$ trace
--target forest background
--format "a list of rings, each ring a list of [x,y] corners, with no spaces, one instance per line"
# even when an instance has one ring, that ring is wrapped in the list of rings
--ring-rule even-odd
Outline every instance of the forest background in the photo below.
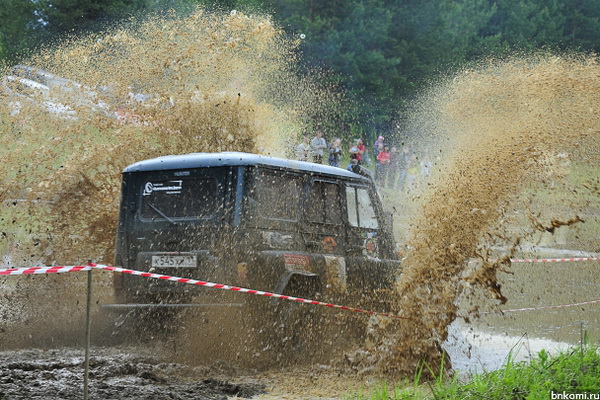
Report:
[[[123,21],[170,11],[187,12],[198,6],[228,11],[234,9],[248,13],[268,13],[291,37],[300,38],[301,71],[323,71],[327,84],[343,88],[347,100],[342,103],[344,119],[333,122],[346,138],[362,136],[371,144],[379,134],[394,138],[399,135],[413,99],[433,82],[486,58],[496,58],[522,51],[543,51],[596,53],[600,48],[600,2],[595,0],[216,0],[3,0],[0,10],[0,61],[9,65],[16,64],[40,47],[50,46],[72,35],[104,30]]]

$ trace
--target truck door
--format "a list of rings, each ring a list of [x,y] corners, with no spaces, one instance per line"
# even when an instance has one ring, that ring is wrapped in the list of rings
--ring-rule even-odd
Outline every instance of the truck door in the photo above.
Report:
[[[302,235],[305,246],[315,264],[314,271],[318,274],[322,287],[324,298],[333,301],[337,301],[338,297],[345,294],[347,287],[346,261],[344,257],[344,251],[346,244],[346,237],[342,199],[343,187],[340,182],[334,180],[311,178],[308,182],[308,189],[305,193],[303,208],[303,228]]]
[[[359,256],[376,259],[381,257],[381,250],[379,244],[381,227],[379,222],[374,204],[371,197],[371,192],[367,186],[346,186],[345,190],[347,209],[347,216],[349,225],[348,236],[348,250],[347,254],[353,256]]]
[[[375,293],[379,293],[379,289],[389,289],[393,281],[393,275],[398,267],[398,261],[389,259],[387,250],[389,239],[380,213],[378,218],[378,210],[375,196],[377,196],[376,192],[367,186],[357,185],[348,185],[345,189],[348,229],[346,258],[348,286],[352,292],[372,293],[371,295],[359,300],[359,302],[365,301],[370,302],[376,298]]]
[[[343,255],[346,241],[346,233],[344,229],[344,219],[342,201],[342,186],[339,182],[319,179],[313,179],[309,184],[304,203],[304,218],[303,239],[308,252],[335,255]]]

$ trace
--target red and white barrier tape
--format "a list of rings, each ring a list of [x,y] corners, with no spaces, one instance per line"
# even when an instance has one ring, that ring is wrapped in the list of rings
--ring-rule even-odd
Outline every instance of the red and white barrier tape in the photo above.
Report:
[[[525,259],[511,258],[510,261],[512,263],[558,263],[567,262],[590,261],[600,261],[600,257],[579,257],[575,258],[554,258],[532,259]],[[482,261],[477,259],[469,260],[469,263],[477,263]]]
[[[18,268],[4,269],[0,269],[0,275],[24,275],[39,274],[62,273],[71,272],[88,271],[93,268],[89,265],[80,265],[76,266],[62,266],[40,267]]]
[[[410,319],[407,317],[361,309],[353,307],[344,306],[291,296],[269,292],[245,288],[210,282],[192,279],[139,271],[126,269],[118,267],[99,265],[93,263],[89,265],[96,269],[99,269],[139,276],[189,284],[202,286],[217,289],[233,291],[241,293],[246,293],[266,297],[283,299],[305,304],[316,305],[338,309],[387,317],[395,319]]]
[[[91,264],[68,267],[64,266],[48,267],[17,268],[0,270],[0,275],[15,275],[36,274],[55,273],[84,271],[92,269],[97,269],[162,280],[202,286],[210,288],[225,290],[287,300],[310,305],[315,305],[373,315],[388,317],[394,319],[410,319],[408,317],[360,309],[354,307],[344,306],[291,296],[269,292],[245,288],[210,282],[180,277],[126,269],[119,267],[109,266],[90,263]]]
[[[344,306],[291,296],[251,289],[204,281],[186,278],[146,272],[90,263],[86,265],[18,268],[6,269],[0,269],[0,275],[20,275],[43,274],[88,271],[92,269],[98,269],[144,277],[182,283],[202,286],[210,288],[233,291],[241,293],[245,293],[267,297],[283,299],[305,304],[316,305],[338,309],[387,317],[395,319],[411,319],[408,317],[378,312],[360,309],[354,307]],[[540,310],[544,309],[563,308],[600,303],[600,299],[585,302],[562,305],[502,310],[478,313],[479,315]],[[581,257],[575,258],[533,259],[509,259],[513,263],[552,263],[582,261],[599,261],[600,257]],[[473,260],[470,262],[477,262],[477,260]]]
[[[600,261],[600,257],[581,257],[577,258],[559,258],[537,259],[509,259],[513,263],[557,263],[566,262],[589,261]]]
[[[533,311],[548,309],[553,309],[574,307],[578,306],[594,304],[600,303],[600,299],[596,299],[598,300],[593,300],[589,301],[576,303],[561,305],[546,306],[534,307],[523,308],[511,309],[500,310],[485,312],[479,312],[478,315],[501,314],[514,312]]]

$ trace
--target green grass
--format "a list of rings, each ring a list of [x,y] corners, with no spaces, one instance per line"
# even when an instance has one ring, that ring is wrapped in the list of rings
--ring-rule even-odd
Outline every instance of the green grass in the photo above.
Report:
[[[489,373],[477,374],[465,381],[461,381],[456,377],[444,379],[443,365],[438,371],[431,370],[427,365],[420,369],[412,382],[406,381],[392,387],[385,383],[381,383],[369,391],[362,391],[345,399],[358,400],[443,399],[505,399],[509,400],[526,399],[550,399],[552,394],[593,394],[600,393],[600,355],[597,348],[592,346],[581,346],[554,356],[543,350],[527,362],[517,362],[510,357],[503,368]],[[421,382],[421,376],[425,369],[437,378],[429,382]]]

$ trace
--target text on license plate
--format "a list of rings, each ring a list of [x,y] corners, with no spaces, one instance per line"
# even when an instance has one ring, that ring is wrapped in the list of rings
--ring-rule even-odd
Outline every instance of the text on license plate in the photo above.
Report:
[[[152,267],[197,267],[197,255],[162,255],[160,256],[152,256]]]

